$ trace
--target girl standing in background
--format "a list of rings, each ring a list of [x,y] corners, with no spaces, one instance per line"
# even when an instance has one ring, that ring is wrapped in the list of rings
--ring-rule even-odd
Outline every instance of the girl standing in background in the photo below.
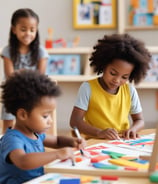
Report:
[[[44,48],[40,44],[39,39],[40,41],[38,27],[39,22],[39,18],[37,14],[32,10],[28,8],[23,8],[25,9],[19,9],[14,12],[11,19],[11,24],[9,40],[9,44],[2,50],[2,54],[1,54],[4,61],[4,70],[5,78],[9,77],[13,72],[18,70],[27,69],[37,70],[41,73],[45,73],[48,56],[48,54]],[[11,114],[7,113],[3,105],[2,110],[2,114],[1,118],[3,121],[3,128],[2,133],[4,133],[8,127],[12,127],[13,126],[14,116]]]

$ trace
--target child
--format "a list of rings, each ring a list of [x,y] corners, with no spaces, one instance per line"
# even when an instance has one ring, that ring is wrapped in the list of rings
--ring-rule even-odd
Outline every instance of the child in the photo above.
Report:
[[[119,134],[122,134],[122,137],[127,139],[139,137],[138,136],[137,132],[143,128],[144,122],[142,113],[142,109],[138,95],[134,87],[131,83],[133,82],[136,84],[140,82],[144,78],[149,67],[149,63],[151,59],[151,56],[147,49],[144,46],[143,42],[136,39],[127,34],[114,34],[109,36],[105,35],[102,39],[98,40],[98,42],[94,48],[90,60],[91,61],[90,66],[94,67],[94,69],[97,74],[102,74],[97,78],[83,83],[80,87],[76,102],[71,115],[70,123],[71,127],[77,127],[84,134],[99,138],[112,139],[120,139]],[[129,114],[133,121],[130,127],[129,120]]]
[[[6,80],[6,82],[1,85],[2,91],[2,101],[5,106],[7,111],[13,114],[16,118],[15,125],[13,129],[8,129],[0,141],[0,184],[11,184],[15,183],[20,184],[34,178],[44,174],[43,165],[47,164],[52,161],[56,159],[73,159],[73,151],[72,147],[83,148],[84,144],[84,140],[80,139],[63,136],[57,136],[57,137],[44,134],[45,131],[50,128],[51,124],[53,123],[51,115],[56,105],[56,97],[60,95],[60,90],[58,86],[49,78],[45,75],[41,74],[37,71],[28,70],[24,70],[19,72],[16,72]],[[58,148],[60,149],[55,149],[49,152],[44,152],[44,146],[51,148]]]
[[[5,47],[2,52],[2,56],[4,60],[4,70],[5,76],[6,78],[12,74],[15,70],[28,69],[37,70],[41,72],[41,73],[45,73],[48,54],[44,48],[39,44],[39,33],[38,31],[39,17],[33,10],[25,8],[27,9],[19,9],[13,13],[11,20],[11,24],[9,42],[8,46]],[[14,118],[15,117],[10,114],[6,114],[5,109],[3,106],[2,111],[2,118],[0,119],[4,120],[3,125],[3,134],[7,128],[13,126],[13,122]]]

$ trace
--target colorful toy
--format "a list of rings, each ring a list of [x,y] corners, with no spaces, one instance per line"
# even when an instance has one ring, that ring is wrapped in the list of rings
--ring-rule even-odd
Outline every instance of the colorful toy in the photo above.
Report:
[[[48,36],[45,42],[45,48],[50,49],[52,48],[53,38],[53,29],[52,28],[48,28]]]

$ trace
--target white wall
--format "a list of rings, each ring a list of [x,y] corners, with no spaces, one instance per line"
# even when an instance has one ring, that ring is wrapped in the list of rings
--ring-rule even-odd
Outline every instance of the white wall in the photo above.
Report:
[[[143,109],[143,111],[145,122],[145,127],[148,128],[155,128],[155,127],[158,122],[158,109],[155,109],[158,107],[156,107],[158,102],[157,89],[137,89],[139,97],[140,97],[141,104]]]
[[[116,32],[116,30],[83,30],[75,30],[73,29],[72,20],[73,15],[72,12],[72,4],[73,0],[20,0],[16,0],[12,1],[8,0],[0,0],[1,1],[0,12],[0,21],[1,25],[0,32],[0,47],[1,47],[5,46],[8,40],[8,35],[10,24],[10,19],[12,14],[16,9],[21,8],[27,8],[25,7],[31,8],[38,14],[40,18],[40,22],[39,27],[41,39],[41,43],[44,44],[44,40],[46,39],[47,29],[48,27],[52,27],[54,30],[54,39],[61,38],[61,37],[67,40],[70,40],[79,35],[81,39],[81,41],[80,45],[83,46],[91,46],[95,43],[98,38],[103,36],[104,33]]]
[[[0,13],[0,48],[4,47],[7,44],[10,25],[11,16],[14,11],[19,8],[31,8],[38,14],[40,18],[39,30],[40,32],[41,42],[43,45],[47,35],[47,28],[51,26],[54,30],[54,36],[53,34],[54,39],[63,38],[68,41],[73,39],[76,36],[80,36],[80,42],[79,46],[88,46],[92,47],[100,37],[101,39],[105,33],[106,34],[116,33],[118,29],[112,30],[107,29],[77,30],[73,29],[72,21],[73,17],[72,10],[72,4],[73,0],[12,0],[14,1],[8,0],[1,0]],[[59,130],[64,129],[69,129],[69,119],[78,88],[81,83],[77,82],[75,83],[59,83],[63,90],[63,95],[57,100],[59,101],[57,109],[58,127]],[[155,103],[156,99],[155,96],[156,90],[138,90],[141,99],[144,112],[145,120],[147,123],[146,127],[154,127],[158,119],[157,109],[155,109]],[[133,31],[129,33],[134,36],[141,39],[149,46],[158,46],[158,41],[157,30],[153,31]],[[0,67],[3,62],[0,60]],[[0,79],[3,77],[1,73]],[[2,73],[2,66],[0,68]]]

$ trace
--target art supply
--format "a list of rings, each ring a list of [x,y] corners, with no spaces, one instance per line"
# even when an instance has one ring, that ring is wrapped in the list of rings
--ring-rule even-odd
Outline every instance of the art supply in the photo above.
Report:
[[[92,163],[93,167],[101,169],[108,169],[117,170],[119,167],[115,165],[111,165],[100,163],[93,163],[93,165]]]
[[[158,171],[156,171],[150,174],[152,175],[149,176],[149,180],[152,182],[153,182],[157,183],[158,181]]]
[[[69,179],[65,178],[67,179],[61,179],[59,184],[80,184],[80,179],[78,178]]]
[[[105,180],[109,180],[114,181],[119,179],[118,176],[114,176],[104,175],[100,177],[102,178],[100,179]]]
[[[142,164],[131,161],[130,161],[123,159],[112,159],[108,161],[111,163],[117,165],[124,166],[128,166],[140,169],[148,169],[148,164]]]
[[[99,162],[103,160],[105,160],[111,157],[108,156],[110,155],[101,155],[91,158],[91,163],[95,163]]]
[[[75,166],[75,162],[72,158],[71,162],[72,160],[72,166]]]
[[[84,174],[84,172],[89,172],[88,174],[92,175],[96,174],[101,175],[109,175],[107,174],[113,172],[117,175],[120,176],[120,172],[122,176],[123,175],[126,175],[128,172],[133,175],[139,175],[144,176],[148,169],[149,165],[149,163],[140,159],[139,160],[139,155],[143,155],[145,153],[142,151],[137,151],[135,150],[131,151],[131,149],[126,148],[122,148],[118,146],[111,144],[102,142],[102,143],[95,144],[88,147],[84,149],[84,157],[83,157],[78,150],[75,155],[74,153],[75,167],[72,167],[72,164],[70,159],[69,159],[64,162],[59,161],[51,164],[50,168],[45,171],[57,172],[58,170],[64,172],[71,172],[71,171],[76,174]],[[96,153],[91,155],[91,152],[95,152]],[[89,154],[90,156],[88,157],[85,155]],[[110,156],[111,158],[108,157]],[[116,159],[111,159],[114,158]]]
[[[75,127],[73,129],[75,133],[75,135],[78,137],[76,138],[82,139],[78,129],[79,128]],[[80,151],[81,155],[84,155],[83,150],[81,148]]]
[[[53,29],[52,28],[48,28],[48,36],[45,42],[45,46],[47,49],[51,49],[53,46]]]
[[[119,158],[123,156],[125,156],[125,154],[115,152],[104,150],[102,150],[102,153],[107,154],[112,158],[115,159]]]

